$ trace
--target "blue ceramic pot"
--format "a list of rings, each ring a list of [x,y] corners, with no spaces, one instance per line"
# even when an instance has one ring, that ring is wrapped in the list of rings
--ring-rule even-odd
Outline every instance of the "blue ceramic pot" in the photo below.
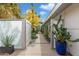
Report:
[[[56,41],[56,50],[59,55],[65,55],[66,54],[67,44],[68,43],[64,42]]]

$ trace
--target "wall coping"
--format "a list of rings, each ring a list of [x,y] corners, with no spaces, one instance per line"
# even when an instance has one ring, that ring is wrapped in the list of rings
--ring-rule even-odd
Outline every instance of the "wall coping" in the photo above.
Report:
[[[27,23],[31,25],[31,24],[27,19],[26,21]]]

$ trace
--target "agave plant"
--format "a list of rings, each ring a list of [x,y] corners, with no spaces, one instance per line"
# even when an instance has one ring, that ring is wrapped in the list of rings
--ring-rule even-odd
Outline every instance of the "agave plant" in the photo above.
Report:
[[[6,36],[2,38],[1,41],[5,47],[11,47],[14,40],[14,37],[12,36]]]
[[[1,21],[0,24],[0,40],[3,46],[6,47],[10,47],[14,44],[13,43],[18,36],[19,32],[18,28],[17,27],[11,30],[10,27],[11,27],[11,23],[7,21]]]
[[[19,31],[15,30],[17,31],[14,31],[9,34],[7,33],[8,34],[3,34],[2,32],[0,39],[4,47],[11,47],[12,46],[14,41],[16,40],[14,39],[18,37],[17,36],[19,33]]]

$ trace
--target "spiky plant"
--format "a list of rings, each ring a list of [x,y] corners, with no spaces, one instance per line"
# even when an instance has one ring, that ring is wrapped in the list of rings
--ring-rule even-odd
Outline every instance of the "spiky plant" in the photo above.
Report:
[[[14,37],[10,35],[8,37],[8,35],[4,37],[1,39],[1,41],[5,47],[11,47],[14,40]]]

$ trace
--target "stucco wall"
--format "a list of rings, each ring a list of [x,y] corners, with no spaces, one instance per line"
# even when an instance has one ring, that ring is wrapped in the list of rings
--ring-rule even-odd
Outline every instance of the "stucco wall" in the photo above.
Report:
[[[67,27],[72,36],[71,39],[71,40],[75,40],[75,39],[79,38],[79,4],[72,4],[72,5],[68,7],[68,8],[64,10],[62,14],[64,19],[64,23],[65,27]],[[71,42],[72,46],[67,45],[70,47],[68,47],[71,54],[74,55],[79,55],[79,42],[75,42],[77,43],[72,43]]]
[[[26,19],[26,47],[28,45],[31,39],[31,25]]]

